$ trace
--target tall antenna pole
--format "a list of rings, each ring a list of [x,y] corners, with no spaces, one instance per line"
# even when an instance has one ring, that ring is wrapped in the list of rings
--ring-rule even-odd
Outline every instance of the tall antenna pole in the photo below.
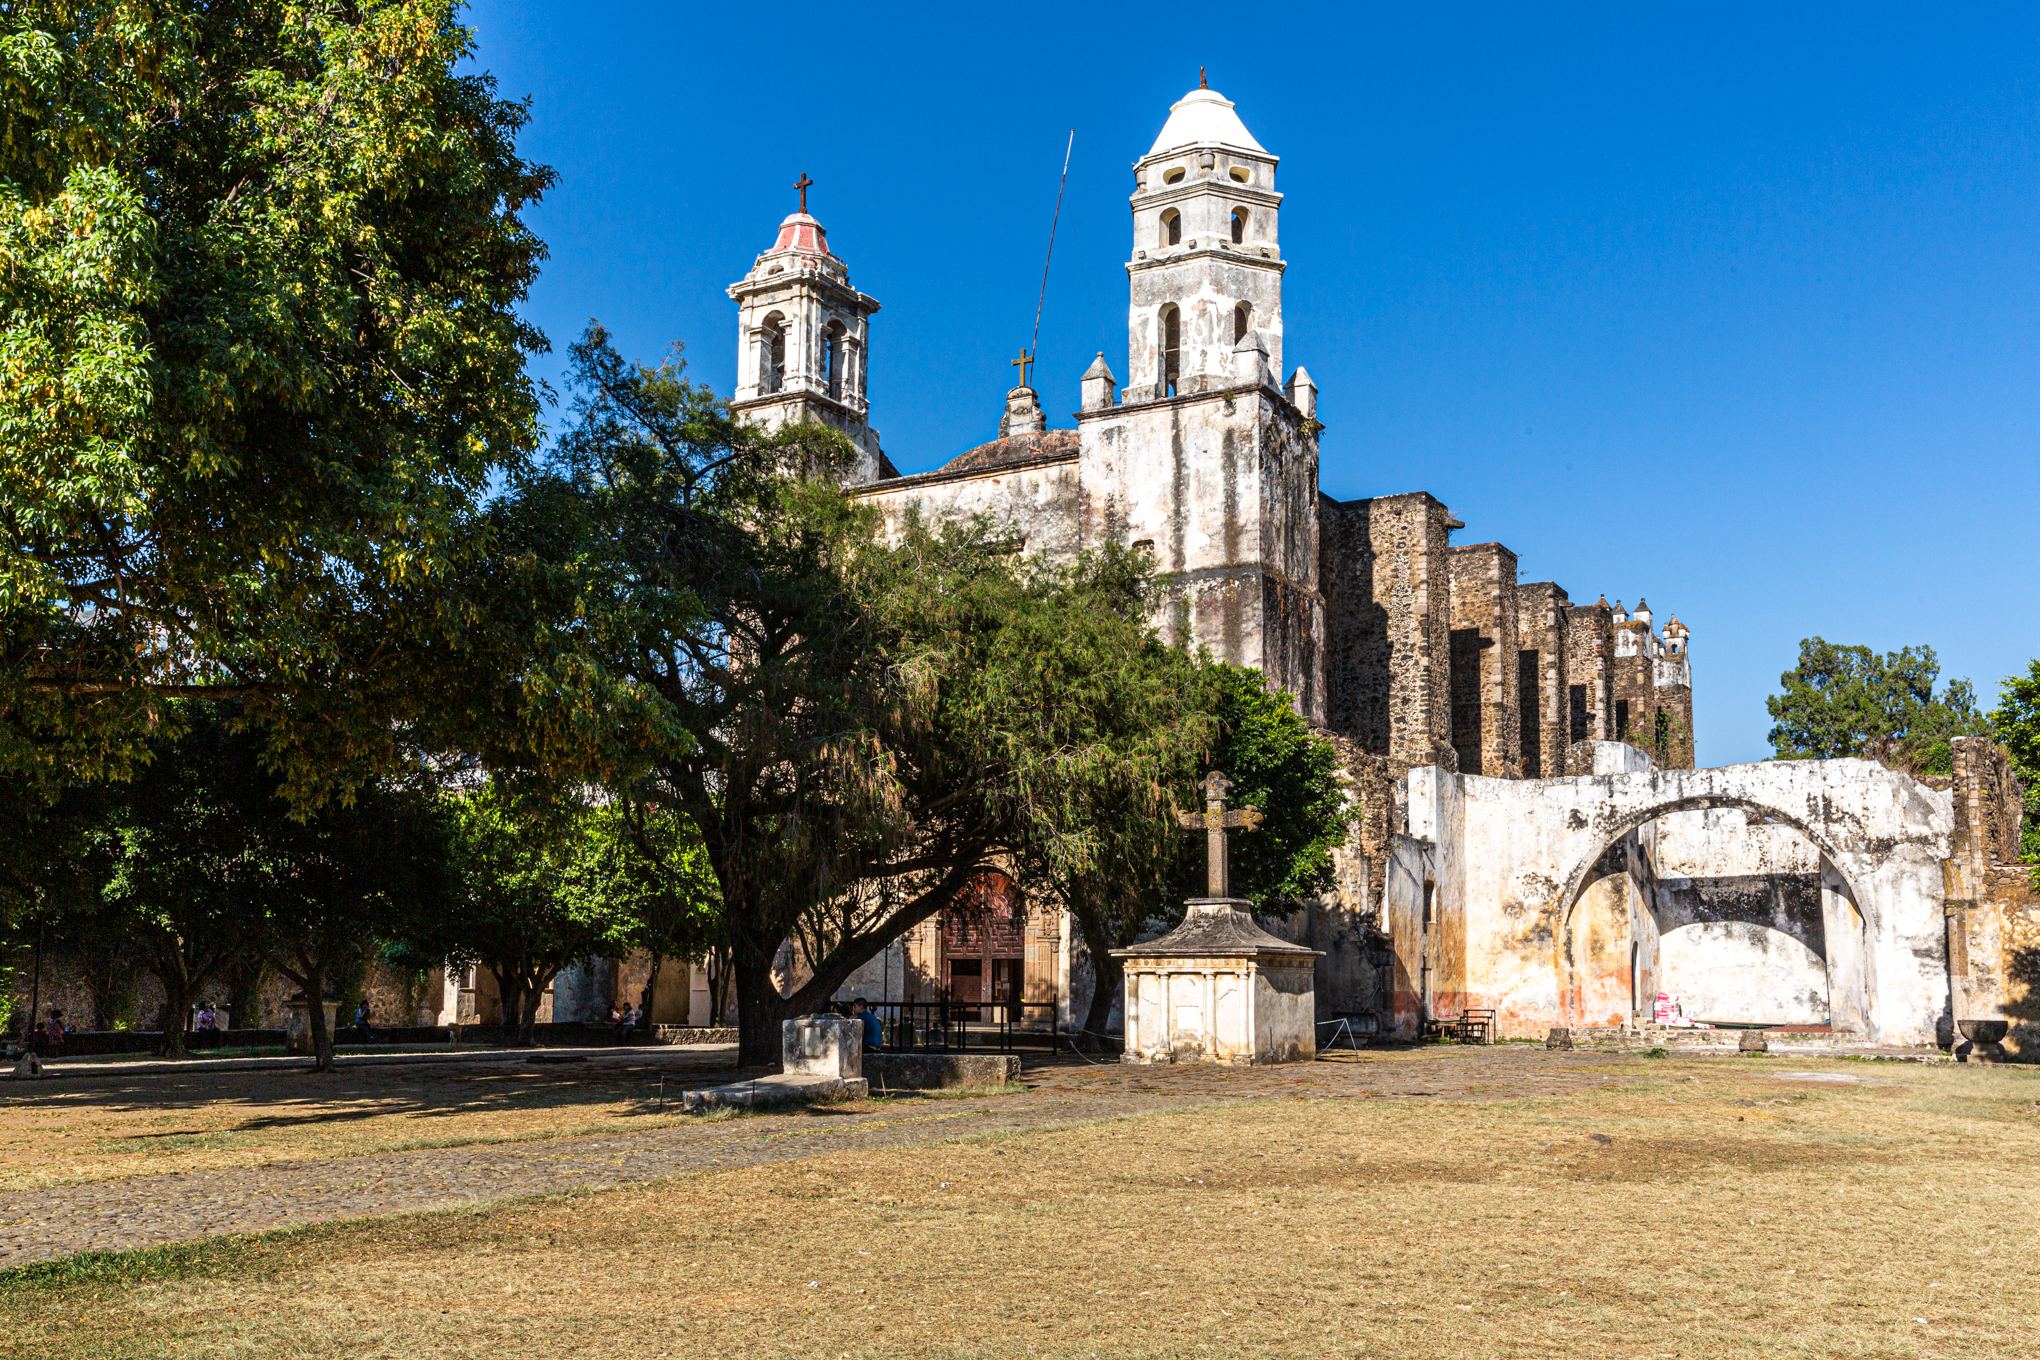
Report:
[[[1045,257],[1043,278],[1037,304],[1037,312],[1029,354],[1037,354],[1040,321],[1045,300],[1045,291],[1056,233],[1059,225],[1060,208],[1066,185],[1068,165],[1073,148],[1074,132],[1072,128],[1069,136],[1061,179],[1059,183],[1058,196],[1047,253]]]

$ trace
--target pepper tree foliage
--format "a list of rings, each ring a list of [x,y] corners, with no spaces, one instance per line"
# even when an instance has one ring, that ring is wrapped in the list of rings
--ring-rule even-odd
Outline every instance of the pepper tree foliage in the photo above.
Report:
[[[2001,682],[2000,701],[1991,714],[1992,735],[2009,750],[2016,774],[2024,787],[2023,858],[2036,866],[2036,881],[2040,881],[2040,658],[2030,663],[2026,675],[2012,675]]]
[[[631,789],[692,822],[717,881],[746,1062],[773,1056],[781,1017],[820,1006],[861,965],[909,927],[954,904],[983,869],[1019,859],[1048,882],[1156,883],[1177,852],[1167,816],[1215,735],[1197,659],[1160,643],[1150,626],[1152,585],[1141,559],[1113,549],[1063,565],[1012,561],[998,526],[903,524],[890,536],[829,477],[852,453],[840,436],[816,426],[765,432],[736,422],[716,394],[687,380],[678,351],[656,367],[627,363],[595,325],[573,349],[575,423],[543,466],[519,475],[496,513],[497,556],[480,578],[525,651],[496,701],[519,720],[487,725],[521,734],[521,750],[492,753],[499,768],[518,757],[551,775]],[[803,974],[790,997],[774,986],[773,967],[786,940],[799,944]]]
[[[1952,738],[1988,732],[1988,721],[1977,708],[1973,686],[1966,680],[1953,680],[1936,692],[1940,664],[1931,646],[1907,647],[1881,656],[1868,647],[1834,644],[1816,636],[1802,641],[1797,667],[1780,675],[1783,693],[1767,697],[1766,708],[1775,723],[1768,736],[1778,759],[1865,757],[1914,773],[1947,775],[1952,770]]]
[[[371,0],[341,5],[262,0],[17,0],[0,11],[0,768],[54,781],[127,772],[153,728],[179,720],[168,698],[233,696],[266,733],[265,759],[285,770],[293,797],[312,802],[397,759],[399,736],[431,716],[436,663],[466,623],[436,590],[476,552],[476,503],[493,477],[537,447],[538,392],[522,365],[545,341],[515,313],[545,252],[519,215],[553,180],[515,154],[525,106],[497,99],[490,77],[454,73],[474,48],[453,0]]]

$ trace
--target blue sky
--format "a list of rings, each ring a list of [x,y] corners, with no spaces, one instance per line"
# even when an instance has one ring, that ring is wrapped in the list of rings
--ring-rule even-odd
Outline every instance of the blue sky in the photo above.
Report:
[[[1323,487],[1338,498],[1428,489],[1468,523],[1458,541],[1502,540],[1521,555],[1524,577],[1677,615],[1692,628],[1700,762],[1707,766],[1767,756],[1764,701],[1808,634],[1885,649],[1925,642],[1992,704],[1998,680],[2040,652],[2033,529],[2040,506],[2040,7],[1452,8],[1433,6],[708,6],[487,1],[471,8],[482,66],[533,107],[524,153],[559,170],[561,185],[531,216],[553,256],[528,308],[556,347],[535,369],[555,379],[567,343],[595,316],[640,358],[685,340],[695,377],[728,391],[735,367],[734,306],[722,292],[770,242],[802,172],[816,180],[810,202],[858,286],[881,300],[870,355],[873,420],[902,470],[924,470],[993,435],[1013,356],[1029,338],[1066,136],[1077,133],[1042,326],[1036,384],[1052,414],[1076,409],[1078,376],[1100,349],[1124,381],[1129,170],[1202,66],[1282,166],[1285,349],[1320,385]]]

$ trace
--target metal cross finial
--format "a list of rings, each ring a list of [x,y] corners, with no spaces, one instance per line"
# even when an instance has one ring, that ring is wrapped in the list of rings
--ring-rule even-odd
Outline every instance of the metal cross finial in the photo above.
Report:
[[[1020,368],[1020,379],[1019,386],[1024,388],[1029,386],[1028,377],[1028,366],[1034,362],[1033,356],[1023,347],[1018,358],[1008,363]]]
[[[798,190],[800,197],[800,205],[799,210],[802,215],[807,215],[807,190],[814,183],[803,170],[801,177],[794,187]]]
[[[1202,830],[1206,833],[1207,863],[1207,897],[1224,898],[1229,897],[1229,883],[1226,833],[1227,829],[1254,830],[1265,820],[1261,810],[1251,807],[1229,810],[1225,806],[1225,799],[1231,788],[1230,782],[1221,771],[1213,770],[1199,783],[1205,795],[1205,811],[1201,814],[1176,813],[1178,826],[1188,830]]]
[[[1206,77],[1206,68],[1200,65],[1200,89],[1208,89],[1208,83]]]

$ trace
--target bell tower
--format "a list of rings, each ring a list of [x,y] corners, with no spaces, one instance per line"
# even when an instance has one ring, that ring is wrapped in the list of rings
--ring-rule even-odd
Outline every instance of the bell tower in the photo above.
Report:
[[[1156,621],[1167,638],[1206,647],[1219,659],[1258,669],[1269,684],[1293,695],[1299,712],[1315,722],[1325,719],[1324,604],[1318,588],[1318,430],[1315,386],[1300,368],[1282,385],[1283,342],[1276,158],[1257,142],[1228,101],[1202,81],[1175,104],[1152,148],[1134,164],[1127,387],[1115,397],[1113,376],[1102,356],[1083,377],[1079,419],[1082,543],[1113,541],[1149,551],[1166,594]]]
[[[752,270],[726,291],[739,305],[738,383],[730,407],[739,418],[769,428],[797,422],[819,422],[841,431],[858,447],[860,457],[844,481],[852,485],[867,484],[887,473],[878,432],[870,427],[867,379],[869,318],[881,308],[878,301],[851,286],[846,264],[830,251],[823,226],[807,212],[807,192],[813,183],[804,173],[794,187],[800,195],[798,211],[782,220],[773,246],[756,257]]]
[[[1235,346],[1251,332],[1259,335],[1274,373],[1282,372],[1281,280],[1284,269],[1277,240],[1281,195],[1273,188],[1278,159],[1259,145],[1228,101],[1202,83],[1176,103],[1150,151],[1135,163],[1129,328],[1129,400],[1155,399],[1232,385]]]

